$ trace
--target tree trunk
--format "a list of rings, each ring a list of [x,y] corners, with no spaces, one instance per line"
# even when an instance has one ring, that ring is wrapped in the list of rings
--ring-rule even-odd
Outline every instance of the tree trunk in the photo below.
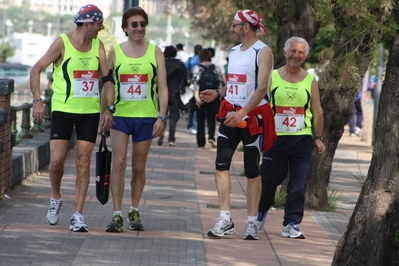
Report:
[[[399,59],[399,33],[395,38],[394,44],[389,55],[385,81],[381,95],[378,115],[376,123],[375,134],[374,150],[368,175],[361,192],[355,209],[349,221],[346,231],[339,241],[333,260],[332,265],[382,265],[387,266],[399,264],[399,163],[398,143],[399,139],[398,131],[399,123],[399,68],[397,63]]]
[[[326,147],[326,152],[320,155],[315,148],[312,154],[312,162],[306,194],[306,207],[310,208],[324,210],[328,205],[328,192],[327,192],[333,160],[338,143],[343,133],[345,125],[349,122],[353,112],[354,101],[359,89],[362,77],[366,71],[371,60],[371,52],[373,49],[373,42],[377,36],[376,32],[358,30],[362,27],[362,23],[355,23],[356,18],[354,13],[348,13],[335,2],[332,9],[335,19],[335,26],[339,37],[334,49],[334,53],[329,64],[326,66],[319,85],[321,98],[321,102],[324,114],[324,127],[323,134]]]

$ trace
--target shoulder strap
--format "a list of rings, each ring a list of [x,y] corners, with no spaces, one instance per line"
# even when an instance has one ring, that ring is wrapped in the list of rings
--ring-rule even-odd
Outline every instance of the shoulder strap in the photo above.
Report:
[[[189,57],[188,62],[188,71],[191,72],[191,63],[192,57]]]

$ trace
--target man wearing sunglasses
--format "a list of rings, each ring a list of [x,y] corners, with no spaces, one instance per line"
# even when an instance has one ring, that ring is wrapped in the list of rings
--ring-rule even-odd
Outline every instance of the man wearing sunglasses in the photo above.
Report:
[[[115,104],[114,123],[110,131],[113,155],[111,179],[111,189],[113,200],[114,213],[111,222],[106,228],[106,232],[123,232],[122,200],[124,192],[126,165],[129,139],[130,135],[133,141],[132,160],[131,201],[127,217],[128,229],[142,231],[144,227],[141,221],[139,211],[139,204],[146,180],[145,168],[148,155],[153,138],[163,135],[168,101],[168,91],[166,78],[165,61],[163,54],[160,48],[145,40],[146,28],[148,24],[148,15],[141,7],[132,7],[125,11],[122,17],[122,29],[127,37],[126,41],[113,46],[110,50],[108,56],[108,63],[114,74],[116,80],[115,87]]]
[[[30,74],[30,82],[33,99],[33,118],[42,124],[45,113],[40,91],[40,75],[49,65],[53,64],[52,85],[53,93],[51,105],[52,113],[52,121],[50,135],[50,157],[49,172],[52,191],[49,208],[46,217],[47,224],[54,225],[59,224],[61,217],[61,207],[64,200],[61,191],[61,180],[63,176],[64,164],[68,151],[73,128],[75,129],[77,139],[76,150],[76,165],[77,169],[76,182],[75,211],[70,220],[70,230],[76,232],[89,232],[82,214],[90,179],[90,159],[96,141],[97,133],[108,130],[111,126],[113,121],[111,110],[104,110],[100,117],[100,104],[99,71],[101,72],[102,80],[104,85],[103,94],[107,96],[109,106],[113,105],[114,98],[113,79],[109,72],[103,43],[97,39],[98,32],[104,29],[102,12],[97,6],[89,4],[82,7],[73,19],[77,25],[75,30],[63,34],[54,41],[44,55],[33,67]]]
[[[247,179],[247,219],[243,240],[257,240],[259,228],[256,223],[257,208],[261,194],[261,180],[259,172],[259,163],[261,151],[268,150],[276,136],[273,116],[268,99],[270,80],[273,64],[273,57],[271,49],[257,38],[257,28],[266,33],[266,29],[262,23],[262,16],[251,10],[239,10],[236,14],[230,28],[230,32],[234,34],[235,40],[242,43],[230,49],[227,81],[227,85],[219,91],[213,90],[206,90],[201,93],[201,99],[206,102],[211,102],[217,97],[224,97],[217,118],[225,118],[220,125],[217,142],[216,167],[216,173],[215,177],[220,206],[220,215],[214,227],[208,231],[208,237],[219,237],[235,233],[234,224],[230,214],[230,196],[231,192],[230,169],[232,157],[239,143],[242,142],[244,147],[244,168]],[[246,121],[247,126],[243,128],[236,127],[242,120]]]

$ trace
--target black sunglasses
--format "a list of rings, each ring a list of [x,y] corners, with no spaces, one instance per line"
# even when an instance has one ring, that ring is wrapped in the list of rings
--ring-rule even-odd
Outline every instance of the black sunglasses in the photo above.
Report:
[[[148,25],[147,24],[145,21],[141,21],[139,22],[133,21],[131,24],[131,25],[133,28],[137,28],[139,25],[143,28],[144,28]]]
[[[235,28],[235,26],[241,26],[247,23],[241,23],[233,24],[235,23],[231,24],[231,27]]]

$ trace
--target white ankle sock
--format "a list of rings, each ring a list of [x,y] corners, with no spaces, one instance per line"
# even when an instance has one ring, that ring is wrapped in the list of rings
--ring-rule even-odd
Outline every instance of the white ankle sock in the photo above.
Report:
[[[256,216],[247,216],[247,221],[254,221],[255,223],[256,219]]]
[[[130,206],[130,210],[128,211],[130,211],[134,210],[139,211],[139,210],[138,206],[137,208],[135,208],[132,206]]]
[[[228,221],[230,221],[231,217],[230,212],[230,210],[220,210],[220,217]]]

